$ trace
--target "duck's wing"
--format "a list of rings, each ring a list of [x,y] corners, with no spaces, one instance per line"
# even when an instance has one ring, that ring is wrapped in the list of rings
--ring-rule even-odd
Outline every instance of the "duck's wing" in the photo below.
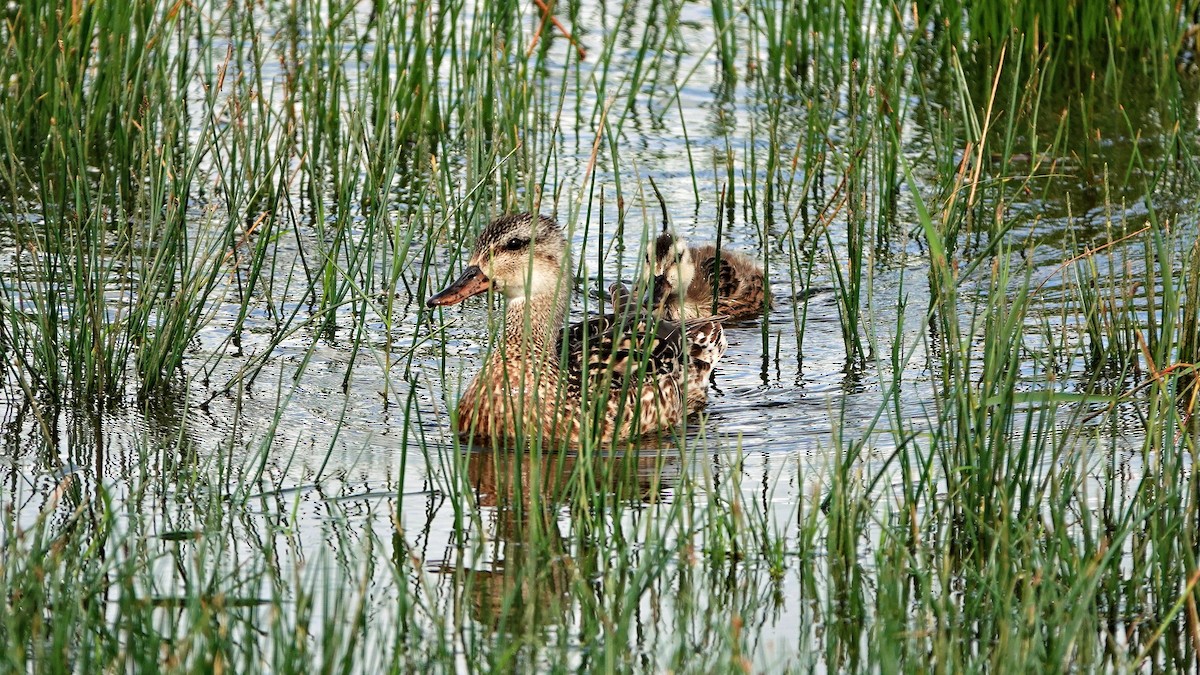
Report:
[[[706,377],[727,347],[722,322],[728,317],[716,316],[689,320],[682,324],[658,319],[645,312],[631,311],[626,313],[595,316],[566,328],[567,384],[577,391],[583,388],[584,373],[593,382],[608,381],[613,389],[645,387],[662,378],[674,378],[679,381],[696,376]]]
[[[659,320],[645,312],[632,311],[624,314],[597,316],[565,328],[566,371],[560,382],[565,382],[569,395],[600,405],[592,410],[604,438],[638,436],[676,425],[688,414],[704,407],[707,398],[708,376],[727,345],[719,317],[689,321],[685,324]]]
[[[631,301],[632,296],[628,286],[623,281],[615,281],[609,285],[608,289],[609,297],[613,315],[618,315],[629,312],[634,305]]]
[[[566,366],[567,384],[576,390],[582,389],[585,375],[590,381],[598,382],[602,379],[611,382],[611,388],[641,387],[659,377],[675,375],[682,371],[686,344],[684,327],[677,323],[659,320],[639,312],[631,311],[626,313],[595,316],[565,328]]]
[[[724,315],[716,315],[686,320],[682,327],[686,337],[692,368],[702,368],[706,374],[724,353],[727,347],[727,343],[724,333],[723,322],[731,318]]]
[[[722,315],[688,320],[683,326],[689,351],[689,360],[687,366],[686,407],[689,412],[695,412],[706,405],[707,399],[708,379],[715,364],[725,352],[728,345],[722,324],[728,317]]]

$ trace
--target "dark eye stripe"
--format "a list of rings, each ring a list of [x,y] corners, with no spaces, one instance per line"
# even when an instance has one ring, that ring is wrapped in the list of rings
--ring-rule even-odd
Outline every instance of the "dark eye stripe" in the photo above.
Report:
[[[659,259],[666,258],[674,246],[674,237],[670,234],[662,234],[657,239],[655,243],[655,257]]]

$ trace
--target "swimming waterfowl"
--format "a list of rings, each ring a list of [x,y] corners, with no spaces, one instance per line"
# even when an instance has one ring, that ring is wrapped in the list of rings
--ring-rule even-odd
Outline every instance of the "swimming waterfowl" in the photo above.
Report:
[[[453,305],[475,295],[494,290],[505,297],[504,336],[462,394],[453,423],[459,435],[481,441],[531,439],[538,434],[552,442],[577,444],[588,436],[606,444],[669,429],[706,404],[708,375],[727,347],[720,316],[681,324],[633,312],[596,316],[569,326],[565,325],[572,286],[563,271],[573,269],[566,239],[552,218],[525,213],[497,217],[480,233],[462,276],[426,301],[429,307]]]
[[[721,249],[719,255],[716,247],[711,244],[689,247],[685,240],[665,230],[656,240],[652,249],[648,249],[642,279],[655,313],[665,319],[672,320],[688,319],[718,314],[734,319],[752,318],[761,314],[764,306],[770,307],[771,297],[762,269],[753,259],[739,252]],[[714,293],[717,298],[714,312]]]

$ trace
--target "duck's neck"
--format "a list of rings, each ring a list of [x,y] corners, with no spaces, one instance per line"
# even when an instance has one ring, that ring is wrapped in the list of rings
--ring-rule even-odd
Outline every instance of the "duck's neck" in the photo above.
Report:
[[[517,357],[523,359],[551,359],[558,356],[558,337],[567,313],[571,289],[567,281],[563,280],[556,289],[528,297],[508,301],[505,313],[505,343],[507,350],[518,349]]]

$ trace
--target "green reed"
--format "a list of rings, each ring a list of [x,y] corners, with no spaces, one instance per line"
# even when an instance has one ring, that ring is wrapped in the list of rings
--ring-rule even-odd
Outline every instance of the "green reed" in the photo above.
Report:
[[[1000,0],[973,3],[935,0],[915,4],[913,11],[916,15],[939,23],[950,34],[953,45],[966,46],[967,39],[985,48],[995,50],[1008,43],[1020,42],[1022,52],[1032,59],[1045,52],[1085,66],[1088,59],[1109,66],[1104,76],[1112,81],[1124,80],[1127,71],[1135,71],[1161,80],[1170,71],[1185,28],[1195,10],[1194,3],[1163,3],[1141,2],[1123,6],[1121,12],[1114,13],[1099,5],[1044,2],[1017,3]]]
[[[15,5],[0,22],[1,245],[0,353],[6,364],[5,455],[21,468],[0,494],[1,662],[9,670],[445,670],[599,671],[1195,669],[1195,379],[1198,313],[1195,214],[1164,196],[1194,189],[1186,84],[1163,88],[1182,23],[1169,7],[1125,7],[1119,20],[1082,8],[917,3],[916,31],[907,30],[910,9],[869,3],[715,2],[704,5],[717,27],[703,34],[683,3],[555,8],[564,28],[592,48],[584,58],[531,3],[344,3]],[[864,429],[850,393],[832,404],[831,460],[812,462],[806,452],[753,452],[699,419],[661,449],[616,453],[591,442],[575,452],[469,451],[438,436],[465,378],[452,355],[492,339],[462,330],[467,314],[425,311],[419,302],[456,270],[480,222],[501,211],[540,208],[588,241],[569,284],[584,286],[640,257],[641,176],[671,174],[695,200],[672,210],[759,245],[779,303],[740,347],[785,362],[812,346],[811,292],[832,294],[848,369],[844,390],[880,394]],[[377,397],[403,430],[392,476],[332,459],[341,443],[366,456],[379,451],[353,419]],[[317,466],[304,470],[294,413],[326,362],[338,369]],[[677,118],[687,141],[687,167],[648,165],[629,139]],[[1067,216],[1019,214],[1020,206],[1072,191]],[[1122,67],[1135,58],[1156,76],[1149,92]],[[905,392],[928,380],[934,393],[915,415]],[[702,81],[714,83],[702,115],[686,107]],[[341,494],[360,468],[377,493]],[[125,428],[113,417],[125,405],[146,413]],[[771,617],[800,605],[796,625],[779,628]],[[402,492],[420,470],[424,488]]]

